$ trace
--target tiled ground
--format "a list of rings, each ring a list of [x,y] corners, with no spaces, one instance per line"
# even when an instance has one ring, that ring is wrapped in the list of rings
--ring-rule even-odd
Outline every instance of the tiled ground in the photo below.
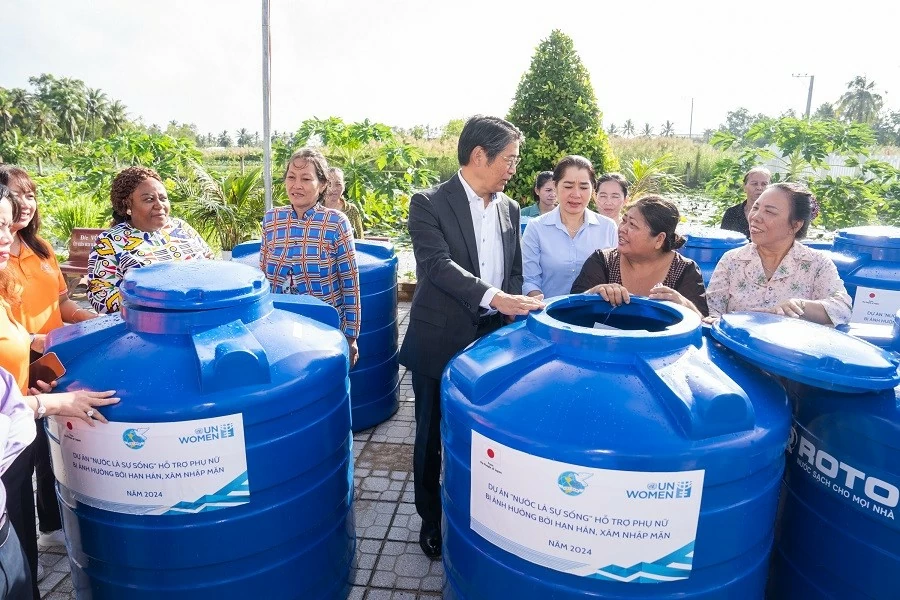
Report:
[[[349,598],[355,600],[410,600],[440,597],[443,583],[443,569],[441,561],[431,561],[422,554],[417,541],[420,522],[413,503],[412,460],[415,426],[410,377],[401,366],[401,404],[397,413],[389,420],[371,429],[355,434],[355,474],[356,492],[355,501],[358,567]],[[38,585],[45,600],[69,600],[75,598],[64,547],[57,547],[40,553],[40,562],[45,568],[46,576]],[[408,303],[400,303],[401,339],[405,333],[409,307]]]

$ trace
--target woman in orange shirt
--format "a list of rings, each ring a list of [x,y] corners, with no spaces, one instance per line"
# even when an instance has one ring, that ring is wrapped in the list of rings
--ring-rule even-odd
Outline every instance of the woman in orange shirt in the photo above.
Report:
[[[53,387],[42,382],[35,382],[37,389],[29,387],[28,375],[31,336],[16,319],[14,307],[21,302],[20,292],[21,284],[7,268],[14,236],[12,230],[20,219],[20,209],[6,186],[0,183],[0,366],[11,373],[23,394],[34,393],[25,396],[25,403],[34,411],[36,420],[52,414],[80,418],[92,425],[94,420],[107,421],[93,408],[118,402],[118,398],[111,398],[113,391],[101,392],[80,391],[63,393],[42,393]],[[19,456],[2,477],[7,492],[7,511],[9,520],[18,532],[34,532],[36,528],[34,496],[32,489],[31,475],[34,470],[34,455],[37,446],[33,444]],[[22,533],[20,540],[31,569],[35,598],[39,598],[37,583],[37,536]]]
[[[75,323],[98,317],[95,311],[81,307],[68,297],[66,284],[57,262],[53,248],[39,234],[41,220],[36,200],[36,185],[25,170],[18,167],[6,165],[0,167],[0,184],[6,185],[19,206],[20,218],[12,227],[13,236],[8,267],[21,284],[21,302],[13,308],[17,320],[35,337],[32,348],[42,353],[44,335],[66,323]]]
[[[67,323],[74,323],[95,318],[99,315],[92,310],[80,307],[68,297],[66,282],[61,272],[52,246],[38,235],[41,221],[36,199],[36,185],[25,170],[15,166],[0,166],[0,183],[7,186],[18,206],[20,217],[11,228],[13,239],[7,268],[20,284],[17,293],[21,300],[11,305],[13,316],[31,336],[31,362],[43,354],[45,334]],[[38,518],[41,534],[37,544],[42,548],[65,545],[50,456],[48,440],[43,419],[38,419],[34,452]]]

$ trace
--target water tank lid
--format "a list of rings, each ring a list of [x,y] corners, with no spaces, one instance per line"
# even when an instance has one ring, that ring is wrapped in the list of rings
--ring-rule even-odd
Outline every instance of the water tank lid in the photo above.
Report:
[[[125,305],[168,310],[205,310],[218,309],[254,301],[268,292],[268,284],[262,272],[249,266],[229,261],[205,260],[159,263],[128,271],[121,285],[121,291]]]
[[[719,342],[749,362],[773,374],[821,389],[852,393],[889,389],[896,387],[900,381],[899,359],[879,348],[842,332],[805,321],[763,313],[740,312],[724,315],[712,327],[711,334]]]
[[[367,279],[371,271],[379,271],[386,268],[389,268],[391,263],[396,263],[397,260],[393,244],[389,242],[366,240],[356,240],[355,245],[357,265],[361,280]]]
[[[734,248],[747,244],[748,240],[742,233],[718,228],[708,227],[702,228],[695,228],[684,233],[684,237],[686,241],[686,246],[694,247],[717,248]]]
[[[244,242],[237,245],[232,249],[232,257],[233,259],[260,253],[261,244],[261,240],[254,240],[252,241]]]
[[[836,241],[840,240],[850,243],[882,248],[900,248],[900,227],[886,226],[862,226],[849,228],[839,230],[836,235]]]

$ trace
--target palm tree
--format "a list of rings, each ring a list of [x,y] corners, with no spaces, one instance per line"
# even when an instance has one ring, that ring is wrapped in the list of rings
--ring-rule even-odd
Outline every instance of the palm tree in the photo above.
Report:
[[[232,140],[226,129],[219,134],[217,141],[218,145],[226,148],[232,146]]]
[[[237,146],[242,147],[249,146],[252,140],[252,137],[250,133],[245,127],[237,131]]]
[[[0,88],[0,133],[9,133],[13,128],[13,123],[19,111],[14,106],[8,90]]]
[[[847,84],[847,91],[840,97],[837,108],[839,114],[845,119],[852,122],[867,123],[873,123],[883,104],[883,99],[881,95],[874,92],[875,85],[874,81],[870,82],[863,76],[857,76]]]
[[[97,123],[103,123],[110,107],[106,93],[99,89],[92,89],[88,88],[85,98],[85,115],[87,119],[90,136],[93,138],[97,137]]]
[[[48,141],[54,139],[60,130],[58,124],[56,115],[50,107],[45,103],[37,100],[32,117],[32,130],[34,135],[42,140]]]
[[[608,128],[607,131],[610,136],[614,136],[618,134],[618,130],[617,126],[613,123],[611,123]]]
[[[23,133],[31,133],[32,129],[32,120],[34,115],[35,105],[35,98],[25,90],[21,88],[8,89],[9,99],[17,114],[13,124]]]
[[[110,104],[104,119],[103,130],[105,135],[113,135],[121,133],[125,129],[128,124],[127,110],[124,104],[117,100]]]
[[[653,130],[649,123],[645,123],[645,125],[642,131],[642,135],[646,137],[650,137],[652,135],[653,131]]]
[[[674,137],[675,133],[674,128],[674,123],[668,120],[662,125],[661,135],[665,137]]]
[[[176,178],[176,195],[184,199],[178,206],[179,211],[193,226],[206,235],[217,237],[221,250],[229,251],[241,242],[258,237],[260,222],[265,209],[261,185],[261,167],[253,168],[244,175],[230,174],[220,180],[209,173],[200,164],[193,162],[188,172]]]
[[[633,123],[632,119],[628,118],[623,126],[623,132],[626,136],[630,137],[634,136],[635,132],[635,127]]]
[[[67,78],[51,81],[51,87],[46,101],[56,113],[66,135],[66,140],[71,145],[80,140],[79,136],[85,116],[85,98],[83,82]]]

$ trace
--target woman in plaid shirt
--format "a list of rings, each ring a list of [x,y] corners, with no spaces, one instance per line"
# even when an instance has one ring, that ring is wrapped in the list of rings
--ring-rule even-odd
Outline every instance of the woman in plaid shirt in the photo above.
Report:
[[[294,153],[288,161],[283,181],[291,205],[271,209],[264,215],[260,262],[260,267],[270,282],[273,293],[310,294],[335,307],[340,315],[341,329],[350,345],[350,366],[354,365],[358,357],[357,338],[359,333],[361,313],[358,272],[352,230],[348,217],[339,211],[327,208],[321,203],[328,189],[327,162],[322,154],[312,149],[304,148]]]

